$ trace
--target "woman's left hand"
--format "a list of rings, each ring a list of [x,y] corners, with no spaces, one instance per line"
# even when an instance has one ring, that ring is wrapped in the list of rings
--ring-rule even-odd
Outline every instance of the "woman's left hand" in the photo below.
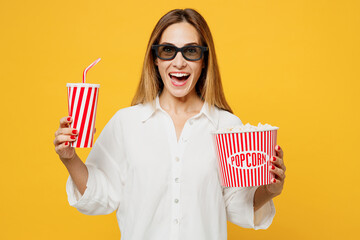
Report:
[[[286,168],[284,164],[283,157],[283,151],[278,144],[275,148],[276,154],[276,156],[273,156],[271,160],[272,165],[270,168],[270,172],[272,172],[275,176],[274,180],[273,178],[271,184],[265,185],[266,186],[266,190],[271,194],[275,196],[279,195],[282,192],[285,178],[285,174]]]

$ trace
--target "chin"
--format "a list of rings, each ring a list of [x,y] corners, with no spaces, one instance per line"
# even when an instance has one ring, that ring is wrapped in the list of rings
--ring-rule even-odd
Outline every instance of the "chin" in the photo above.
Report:
[[[170,86],[167,90],[172,96],[179,98],[185,97],[191,93],[191,82],[189,82],[185,85],[181,87],[177,87],[173,86],[171,82],[170,83],[169,82]]]
[[[177,98],[181,98],[186,96],[190,93],[188,91],[174,90],[170,90],[169,93],[173,96]]]

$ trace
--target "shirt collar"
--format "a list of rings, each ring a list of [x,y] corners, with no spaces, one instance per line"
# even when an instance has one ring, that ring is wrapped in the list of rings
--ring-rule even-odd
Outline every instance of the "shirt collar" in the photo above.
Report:
[[[146,122],[157,110],[161,110],[161,107],[159,101],[159,96],[157,95],[156,99],[151,102],[144,104],[144,108],[142,112],[142,116],[141,118],[142,122]]]
[[[215,106],[211,106],[206,102],[204,102],[204,104],[200,112],[201,115],[201,113],[205,115],[213,125],[216,128],[214,129],[218,129],[219,113],[219,109]]]
[[[197,118],[201,116],[201,115],[205,115],[217,130],[218,127],[219,115],[219,110],[218,108],[214,106],[210,107],[210,105],[206,102],[204,102],[203,106],[200,112],[200,113],[193,117],[191,118]],[[155,100],[151,102],[144,104],[144,109],[142,115],[142,122],[145,122],[154,115],[156,111],[164,111],[161,107],[159,101],[159,95],[157,95]]]

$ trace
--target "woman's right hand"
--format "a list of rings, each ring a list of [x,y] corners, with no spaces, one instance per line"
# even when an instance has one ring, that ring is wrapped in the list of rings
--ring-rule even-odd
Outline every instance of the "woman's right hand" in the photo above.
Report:
[[[78,131],[77,130],[73,128],[69,128],[70,124],[72,121],[72,117],[68,116],[60,119],[60,126],[58,130],[56,131],[55,136],[54,144],[56,153],[57,153],[62,161],[65,160],[72,160],[75,155],[75,149],[74,147],[70,147],[70,142],[72,142],[76,140],[78,135]]]

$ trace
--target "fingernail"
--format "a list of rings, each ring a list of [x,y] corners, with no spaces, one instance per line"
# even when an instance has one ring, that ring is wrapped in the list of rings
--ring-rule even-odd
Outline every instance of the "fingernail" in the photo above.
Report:
[[[280,150],[280,146],[278,144],[276,147],[277,150]]]
[[[276,183],[276,179],[273,179],[273,183]]]
[[[66,147],[68,144],[68,142],[65,142]]]
[[[272,167],[270,168],[274,170],[275,168],[275,166],[270,166]]]
[[[77,130],[73,130],[72,133],[75,134],[77,133]]]
[[[75,139],[77,137],[75,136],[70,136],[71,139]]]
[[[69,117],[68,116],[67,121],[70,121],[71,119],[71,117]]]
[[[272,161],[276,161],[276,157],[273,156],[272,159]]]

